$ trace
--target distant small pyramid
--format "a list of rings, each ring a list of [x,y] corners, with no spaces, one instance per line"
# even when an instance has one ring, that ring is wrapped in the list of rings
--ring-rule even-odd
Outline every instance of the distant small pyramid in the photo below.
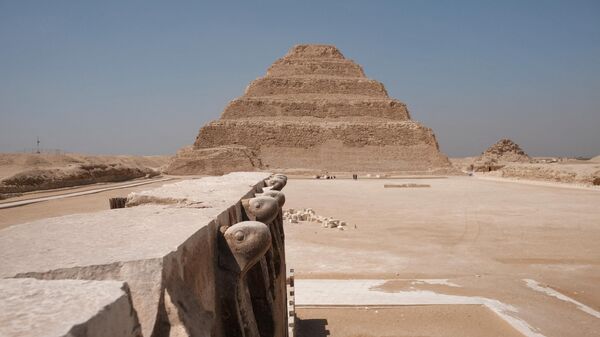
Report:
[[[482,155],[482,157],[491,158],[495,159],[499,162],[527,162],[531,159],[521,148],[518,144],[509,139],[503,138],[493,145],[488,148]]]

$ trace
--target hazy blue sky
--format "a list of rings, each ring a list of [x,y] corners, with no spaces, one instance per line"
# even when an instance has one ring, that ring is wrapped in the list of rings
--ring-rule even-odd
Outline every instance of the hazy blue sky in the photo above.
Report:
[[[414,119],[434,129],[442,150],[451,156],[476,155],[501,137],[510,137],[532,155],[600,155],[600,1],[275,1],[205,2],[197,1],[0,1],[0,151],[19,151],[32,147],[38,134],[44,147],[87,153],[167,154],[193,142],[199,128],[207,121],[217,118],[229,101],[241,95],[250,81],[264,74],[268,66],[296,43],[334,43],[348,57],[362,65],[367,75],[384,83],[390,95],[407,103]]]

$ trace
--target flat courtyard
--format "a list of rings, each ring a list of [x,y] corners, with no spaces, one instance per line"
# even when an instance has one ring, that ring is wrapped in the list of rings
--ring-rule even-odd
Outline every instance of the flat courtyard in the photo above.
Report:
[[[287,201],[285,208],[313,208],[318,215],[329,216],[348,222],[347,230],[323,228],[317,223],[301,222],[297,224],[286,223],[286,248],[289,267],[294,268],[297,281],[296,292],[299,318],[330,320],[332,336],[444,336],[453,334],[436,333],[429,330],[411,330],[412,325],[403,325],[399,320],[389,320],[387,325],[373,319],[371,334],[344,333],[336,324],[343,316],[347,322],[358,322],[348,312],[340,314],[339,307],[403,306],[403,310],[422,310],[422,305],[431,305],[430,315],[411,313],[415,317],[421,317],[422,326],[434,325],[446,319],[461,319],[474,325],[484,317],[466,311],[464,304],[485,304],[526,336],[600,336],[600,190],[568,188],[551,184],[539,185],[478,179],[474,177],[451,177],[444,179],[402,179],[316,180],[290,179],[285,189]],[[384,184],[404,184],[408,183],[427,184],[431,187],[407,188],[384,188]],[[510,335],[506,333],[493,333],[487,335]]]
[[[486,180],[474,177],[449,177],[437,179],[338,179],[334,180],[290,179],[284,190],[287,201],[284,208],[312,208],[320,216],[330,216],[347,222],[346,230],[323,228],[318,223],[302,222],[295,224],[285,222],[287,265],[295,270],[298,337],[338,336],[343,337],[424,336],[600,336],[600,189],[567,188],[550,184],[532,184]],[[123,196],[132,191],[142,190],[162,184],[153,184],[43,202],[0,210],[0,228],[42,218],[107,209],[109,197]],[[384,184],[419,184],[427,187],[384,188]],[[55,192],[43,192],[42,197]]]

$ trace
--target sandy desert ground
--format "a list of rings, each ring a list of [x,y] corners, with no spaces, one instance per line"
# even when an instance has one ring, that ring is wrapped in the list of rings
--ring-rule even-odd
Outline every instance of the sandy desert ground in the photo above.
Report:
[[[529,324],[532,330],[544,336],[592,336],[600,334],[600,211],[600,190],[563,188],[558,185],[540,185],[484,180],[473,177],[452,177],[447,179],[418,180],[431,188],[406,188],[384,189],[383,185],[394,180],[290,180],[285,189],[287,200],[286,208],[313,208],[318,215],[330,216],[349,222],[346,231],[324,228],[316,223],[286,224],[286,247],[289,265],[295,268],[298,284],[304,279],[332,279],[344,287],[342,280],[367,279],[381,280],[376,291],[397,294],[413,291],[427,291],[440,294],[493,299],[516,308],[515,316]],[[353,321],[362,315],[306,311],[299,310],[299,318],[330,319],[335,336],[401,336],[414,335],[443,336],[433,331],[414,331],[397,324],[383,325],[374,319],[373,326],[377,333],[358,335],[333,326],[336,322]],[[455,319],[470,321],[474,316],[466,314]],[[337,286],[325,283],[330,291],[335,292]],[[459,306],[450,311],[450,315],[464,309]],[[430,322],[439,321],[439,317],[429,316]],[[552,290],[567,297],[558,299]],[[583,310],[574,300],[588,308]]]
[[[600,189],[568,187],[547,183],[541,185],[480,179],[476,177],[450,177],[442,179],[384,179],[334,180],[290,179],[284,191],[287,201],[285,208],[313,208],[318,215],[331,216],[348,222],[347,230],[323,228],[315,222],[285,223],[288,266],[296,271],[296,289],[298,301],[313,288],[313,298],[323,292],[335,300],[351,304],[361,291],[369,298],[410,298],[414,302],[442,299],[459,300],[445,305],[395,305],[378,307],[365,305],[303,306],[297,307],[299,336],[379,337],[384,336],[456,336],[459,330],[462,336],[594,336],[600,334],[600,211]],[[4,227],[40,218],[108,209],[108,198],[166,183],[158,182],[153,184],[46,202],[0,210],[0,226]],[[491,311],[478,304],[477,300],[507,309],[506,317],[526,326],[524,335]],[[400,183],[429,184],[429,188],[383,188],[384,184]],[[363,281],[369,286],[354,289],[356,281]],[[51,195],[58,192],[44,192],[39,195]]]

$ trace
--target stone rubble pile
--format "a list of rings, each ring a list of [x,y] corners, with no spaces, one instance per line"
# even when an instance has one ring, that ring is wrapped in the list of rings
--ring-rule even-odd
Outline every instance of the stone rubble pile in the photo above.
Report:
[[[344,221],[330,217],[326,217],[322,216],[316,214],[314,210],[310,208],[306,208],[302,210],[288,209],[283,212],[283,219],[288,221],[291,223],[298,223],[301,221],[313,222],[322,224],[322,228],[336,228],[340,230],[344,230],[347,229],[347,223]]]

